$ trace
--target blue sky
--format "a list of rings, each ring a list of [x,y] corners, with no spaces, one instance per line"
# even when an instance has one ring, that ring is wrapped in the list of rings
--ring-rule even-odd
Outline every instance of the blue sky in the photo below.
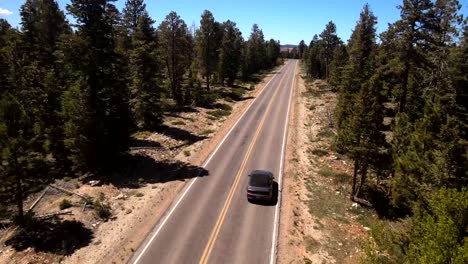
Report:
[[[388,23],[396,21],[399,17],[399,10],[395,7],[401,4],[403,0],[296,0],[292,1],[260,0],[146,0],[148,11],[158,25],[170,11],[176,11],[189,27],[193,22],[198,26],[201,13],[206,9],[211,11],[217,21],[224,21],[228,19],[235,21],[247,40],[253,23],[257,23],[263,31],[266,39],[274,38],[280,40],[282,44],[297,44],[303,39],[309,43],[314,34],[319,34],[331,19],[337,26],[337,33],[346,42],[359,17],[360,10],[367,1],[378,18],[377,32],[386,31]],[[0,0],[0,16],[7,19],[15,28],[20,23],[19,9],[25,0]],[[461,0],[462,6],[462,12],[466,17],[468,13],[468,0]],[[125,0],[119,0],[115,2],[119,10],[123,8]],[[57,0],[64,11],[65,5],[71,1],[68,0]]]

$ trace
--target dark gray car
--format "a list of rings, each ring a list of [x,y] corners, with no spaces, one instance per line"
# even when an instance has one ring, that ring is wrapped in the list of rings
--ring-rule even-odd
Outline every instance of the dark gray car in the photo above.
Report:
[[[247,196],[248,200],[265,200],[270,201],[273,197],[273,175],[271,172],[262,170],[253,170],[249,175],[249,179],[247,187]]]

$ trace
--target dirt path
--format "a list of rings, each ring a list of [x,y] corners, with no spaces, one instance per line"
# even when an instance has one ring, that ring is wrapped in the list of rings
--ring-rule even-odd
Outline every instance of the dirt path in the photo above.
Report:
[[[366,235],[366,229],[356,220],[363,211],[349,201],[348,191],[351,169],[349,162],[331,150],[332,138],[335,132],[330,128],[332,121],[331,114],[336,103],[336,94],[326,89],[326,84],[320,80],[309,84],[298,73],[291,112],[284,181],[282,195],[283,199],[280,220],[278,263],[359,263],[359,240]]]

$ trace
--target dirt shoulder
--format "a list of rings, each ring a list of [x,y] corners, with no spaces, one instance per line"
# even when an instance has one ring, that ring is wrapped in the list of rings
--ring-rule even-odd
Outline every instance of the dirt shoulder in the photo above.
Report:
[[[3,243],[13,235],[14,229],[3,230],[0,249],[0,263],[126,263],[151,230],[157,223],[161,216],[188,182],[200,172],[202,164],[221,141],[237,120],[274,75],[275,71],[262,76],[263,80],[250,89],[249,84],[242,84],[245,89],[244,100],[235,101],[224,98],[217,101],[229,109],[220,115],[214,110],[196,107],[190,110],[166,116],[164,120],[165,129],[161,132],[143,132],[136,136],[138,144],[130,150],[134,157],[134,162],[126,168],[125,177],[121,175],[111,175],[95,180],[84,176],[79,179],[62,179],[54,184],[83,196],[96,198],[109,205],[112,215],[109,221],[100,221],[96,216],[96,211],[85,204],[83,199],[76,195],[71,195],[49,187],[46,193],[34,208],[34,212],[39,215],[52,212],[67,212],[59,217],[61,222],[66,221],[82,223],[84,230],[89,230],[91,234],[86,239],[86,245],[68,254],[46,253],[31,247],[18,251]],[[72,206],[63,211],[58,209],[65,198]],[[30,197],[26,204],[26,208],[33,204],[40,193]]]
[[[278,263],[359,263],[360,249],[360,241],[367,236],[367,230],[358,220],[365,212],[355,204],[349,201],[349,183],[351,179],[352,168],[349,161],[332,151],[331,145],[334,132],[332,128],[333,122],[332,114],[336,103],[336,94],[326,89],[326,84],[322,81],[307,82],[302,74],[297,74],[290,119],[283,188],[282,195],[283,200],[281,208],[278,253]]]

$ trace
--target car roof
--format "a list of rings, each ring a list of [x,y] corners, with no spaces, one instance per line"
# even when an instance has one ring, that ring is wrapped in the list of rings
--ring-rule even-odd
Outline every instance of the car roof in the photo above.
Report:
[[[249,177],[249,186],[258,187],[266,187],[270,186],[271,182],[270,180],[271,178],[271,173],[260,173],[256,174],[251,174],[251,177]]]
[[[273,176],[273,175],[270,171],[262,170],[254,170],[249,174],[252,175],[269,175]]]

